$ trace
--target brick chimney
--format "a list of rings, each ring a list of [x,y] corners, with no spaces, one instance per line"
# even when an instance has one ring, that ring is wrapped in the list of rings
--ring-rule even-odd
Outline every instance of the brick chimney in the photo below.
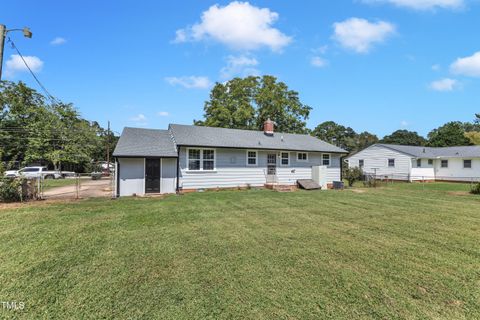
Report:
[[[263,130],[264,128],[264,133],[267,135],[273,135],[274,133],[274,122],[269,119],[271,118],[268,118],[264,123]]]

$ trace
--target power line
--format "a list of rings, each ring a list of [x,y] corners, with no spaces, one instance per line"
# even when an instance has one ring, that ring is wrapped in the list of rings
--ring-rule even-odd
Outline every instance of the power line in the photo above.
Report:
[[[41,88],[49,99],[54,103],[59,103],[59,101],[52,95],[49,92],[44,85],[43,85],[35,74],[27,63],[23,56],[17,47],[14,43],[9,37],[7,41],[7,42],[11,44],[12,48],[15,49],[18,54],[21,58],[23,62],[37,83]]]

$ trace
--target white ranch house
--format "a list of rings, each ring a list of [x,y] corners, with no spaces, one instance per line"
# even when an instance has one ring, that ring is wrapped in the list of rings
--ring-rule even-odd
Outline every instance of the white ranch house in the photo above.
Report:
[[[480,146],[467,146],[435,148],[431,147],[408,146],[385,144],[375,144],[357,153],[348,156],[345,160],[350,167],[361,167],[365,173],[374,174],[379,178],[384,178],[396,180],[417,181],[429,180],[446,181],[480,181]]]
[[[323,176],[323,182],[328,185],[341,179],[341,159],[347,152],[342,149],[308,135],[280,133],[274,132],[273,122],[266,121],[263,131],[243,130],[172,124],[165,130],[132,128],[128,127],[124,129],[113,154],[116,160],[116,181],[115,192],[117,196],[173,193],[205,189],[250,187],[261,187],[274,184],[289,186],[296,185],[298,179],[312,179],[320,172]]]

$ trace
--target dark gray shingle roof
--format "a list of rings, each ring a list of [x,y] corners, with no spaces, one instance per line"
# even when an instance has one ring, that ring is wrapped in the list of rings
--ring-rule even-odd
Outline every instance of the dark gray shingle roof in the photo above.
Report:
[[[444,147],[431,147],[409,146],[398,145],[384,144],[377,144],[377,146],[381,146],[404,153],[412,156],[418,158],[457,158],[480,157],[480,146],[466,146]]]
[[[207,127],[188,125],[171,124],[169,127],[173,135],[177,145],[211,147],[220,147],[254,149],[293,150],[294,151],[312,151],[338,153],[347,153],[347,151],[318,139],[309,135],[280,133],[275,132],[273,136],[266,136],[263,131],[245,130],[221,128]]]
[[[145,129],[137,128],[125,127],[122,133],[114,151],[113,156],[148,157],[177,157],[177,152],[170,133],[168,130]]]

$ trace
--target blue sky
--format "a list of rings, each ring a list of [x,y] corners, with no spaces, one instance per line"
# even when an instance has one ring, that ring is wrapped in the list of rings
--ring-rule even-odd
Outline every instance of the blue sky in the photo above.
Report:
[[[114,130],[120,132],[124,126],[164,128],[170,123],[191,124],[193,119],[202,119],[204,103],[214,82],[227,80],[234,76],[272,74],[300,93],[301,100],[313,108],[308,124],[311,129],[323,121],[332,120],[360,131],[366,130],[382,136],[398,129],[416,130],[422,135],[450,120],[471,121],[480,110],[480,45],[478,33],[480,29],[480,2],[464,0],[365,0],[313,1],[252,1],[248,2],[216,1],[24,1],[3,2],[0,14],[0,22],[11,28],[29,26],[34,34],[32,39],[23,38],[21,33],[9,34],[49,91],[61,100],[74,103],[86,119],[99,121],[104,126],[109,119]],[[37,88],[31,77],[23,68],[11,47],[6,42],[4,62],[4,79],[21,80]]]

